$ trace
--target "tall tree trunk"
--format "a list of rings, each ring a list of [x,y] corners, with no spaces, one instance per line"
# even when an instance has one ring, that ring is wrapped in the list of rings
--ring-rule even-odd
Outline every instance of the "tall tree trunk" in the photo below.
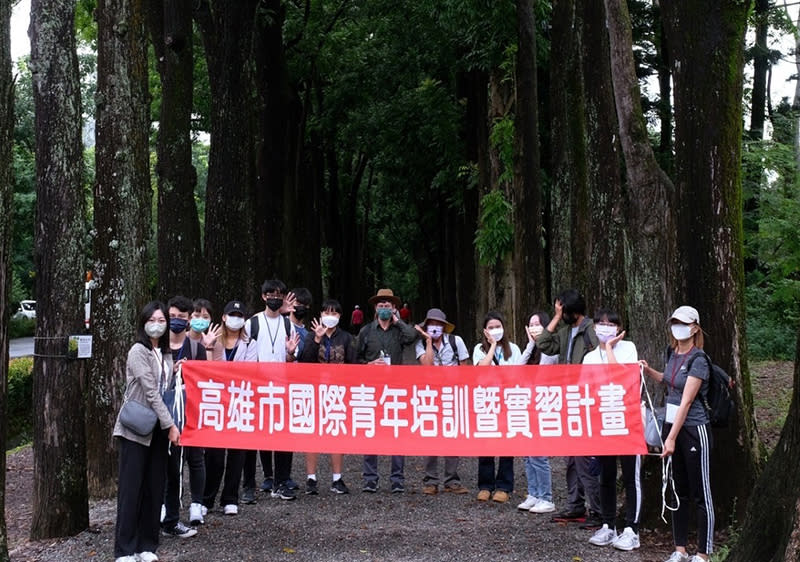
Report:
[[[737,514],[741,516],[756,476],[759,463],[759,443],[753,418],[753,404],[743,328],[745,323],[742,224],[741,144],[742,132],[741,104],[743,77],[743,46],[749,2],[718,2],[714,0],[662,0],[662,6],[667,37],[673,51],[673,68],[675,109],[676,223],[681,285],[677,294],[680,301],[697,307],[707,329],[706,348],[710,354],[736,381],[737,416],[729,429],[715,431],[712,470],[718,520],[723,522],[734,508],[735,497]]]
[[[151,228],[152,193],[149,172],[149,103],[145,17],[142,0],[100,0],[95,11],[98,24],[98,50],[96,108],[96,135],[94,203],[95,238],[94,248],[96,288],[92,292],[94,346],[87,389],[87,405],[90,489],[93,495],[108,496],[115,492],[117,459],[111,444],[113,427],[125,379],[125,350],[133,339],[135,320],[140,309],[148,299],[148,246]]]
[[[268,247],[256,232],[259,207],[252,202],[256,180],[255,159],[257,138],[255,124],[258,112],[255,94],[253,60],[254,31],[259,1],[228,0],[212,2],[205,0],[199,3],[195,16],[201,28],[207,61],[211,94],[211,140],[206,197],[205,245],[207,287],[205,296],[220,306],[231,299],[242,299],[254,310],[260,302],[260,278],[264,275],[261,256],[270,253],[278,238],[268,238]],[[275,210],[267,219],[277,220]]]
[[[772,7],[770,0],[755,0],[754,18],[755,22],[755,44],[752,50],[753,60],[753,82],[751,98],[750,127],[748,133],[749,138],[753,140],[761,140],[763,137],[766,114],[767,82],[767,76],[769,69],[769,50],[767,42],[769,27],[769,12]]]
[[[518,47],[516,65],[515,138],[515,159],[513,184],[515,221],[514,268],[518,292],[517,307],[523,313],[522,324],[528,323],[525,316],[548,305],[549,298],[547,285],[544,218],[542,202],[538,131],[539,127],[538,106],[536,44],[536,24],[534,10],[534,0],[517,0]]]
[[[0,451],[6,451],[8,426],[7,421],[8,361],[8,322],[10,315],[9,302],[11,287],[11,250],[13,210],[13,180],[12,153],[14,122],[14,81],[11,68],[10,39],[11,2],[7,0],[0,0]],[[8,541],[5,513],[6,454],[0,456],[0,562],[9,562]]]
[[[800,560],[800,538],[797,533],[800,528],[800,472],[796,468],[800,463],[800,330],[797,341],[791,402],[788,414],[778,442],[757,481],[752,491],[738,540],[726,560],[730,562],[750,562],[756,560],[767,562],[784,562]]]
[[[37,314],[33,388],[34,426],[34,475],[31,538],[36,539],[73,535],[86,528],[89,521],[86,458],[85,412],[83,407],[83,362],[66,358],[68,336],[83,331],[82,313],[83,273],[85,266],[85,201],[82,182],[83,148],[81,141],[81,108],[79,74],[74,32],[75,0],[56,2],[33,0],[31,6],[31,63],[35,108],[37,200],[36,209],[35,249]]]
[[[665,36],[661,15],[660,0],[653,0],[652,12],[653,32],[654,41],[657,54],[657,62],[656,66],[659,88],[659,99],[657,109],[660,124],[659,131],[659,146],[656,157],[661,167],[669,177],[673,169],[673,161],[672,146],[673,140],[672,91],[672,83],[670,69],[670,60],[671,54],[668,41]]]
[[[147,8],[149,29],[156,56],[158,72],[161,78],[161,102],[158,132],[156,173],[158,181],[157,245],[158,249],[158,294],[165,298],[180,294],[194,297],[200,293],[203,275],[199,217],[194,195],[197,177],[192,161],[191,121],[193,80],[193,54],[192,5],[189,0],[148,0]]]

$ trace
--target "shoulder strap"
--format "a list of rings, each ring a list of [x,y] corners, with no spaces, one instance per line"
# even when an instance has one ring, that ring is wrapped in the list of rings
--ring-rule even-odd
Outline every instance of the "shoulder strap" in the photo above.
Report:
[[[291,333],[291,329],[290,320],[288,316],[283,316],[286,336],[287,338],[289,337]]]
[[[455,360],[459,362],[458,353],[458,349],[457,349],[455,336],[451,333],[449,334],[448,335],[448,340],[450,345],[453,350]]]
[[[259,324],[258,313],[250,318],[249,323],[250,321],[250,339],[254,341],[257,340],[259,331]]]

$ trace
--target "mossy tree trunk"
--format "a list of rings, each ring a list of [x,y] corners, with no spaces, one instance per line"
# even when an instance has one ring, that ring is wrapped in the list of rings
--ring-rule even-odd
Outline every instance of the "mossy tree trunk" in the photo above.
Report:
[[[193,49],[192,4],[187,0],[147,0],[147,20],[161,82],[161,103],[159,117],[156,172],[158,183],[157,231],[158,263],[158,293],[164,300],[179,293],[193,298],[200,295],[203,277],[200,225],[194,194],[197,178],[192,161],[191,122],[193,83]]]
[[[255,27],[258,14],[260,2],[253,0],[236,0],[214,1],[205,0],[196,4],[194,16],[201,30],[206,56],[211,94],[211,140],[207,181],[204,249],[205,257],[205,296],[220,307],[233,298],[245,300],[254,312],[264,307],[260,297],[260,283],[266,275],[261,256],[270,254],[280,244],[279,230],[271,231],[276,237],[266,237],[255,229],[258,220],[280,222],[280,206],[267,217],[257,217],[259,206],[255,203],[256,155],[261,139],[257,138],[258,101],[256,93],[253,53]]]
[[[98,27],[98,47],[96,109],[96,134],[94,202],[94,275],[97,285],[92,294],[92,326],[94,345],[87,389],[87,406],[90,491],[95,496],[111,496],[116,489],[117,458],[113,447],[112,432],[125,381],[126,350],[133,340],[135,321],[139,310],[149,298],[148,285],[150,262],[148,254],[151,226],[152,192],[149,173],[149,104],[145,15],[142,0],[100,0],[95,11]]]
[[[10,33],[11,0],[0,0],[0,449],[3,453],[0,457],[0,562],[9,561],[7,529],[5,518],[6,446],[7,432],[8,348],[8,321],[10,317],[9,300],[11,288],[11,241],[12,237],[13,195],[12,144],[14,125],[14,81],[11,70]]]
[[[66,358],[68,336],[83,331],[83,274],[85,267],[85,200],[82,182],[83,158],[79,72],[74,32],[75,1],[33,0],[31,4],[30,40],[35,113],[36,160],[36,203],[35,252],[37,313],[33,391],[34,424],[33,433],[34,456],[31,539],[40,539],[73,535],[85,529],[89,523],[83,381],[84,363]]]
[[[735,509],[740,519],[756,477],[759,463],[759,442],[754,425],[752,392],[746,360],[742,218],[742,181],[741,170],[743,50],[749,2],[718,2],[714,0],[663,0],[662,10],[667,38],[672,50],[672,71],[674,82],[675,132],[675,168],[678,275],[677,300],[697,307],[706,330],[706,350],[736,381],[737,416],[729,429],[714,431],[714,453],[712,457],[712,478],[718,521],[723,524]]]

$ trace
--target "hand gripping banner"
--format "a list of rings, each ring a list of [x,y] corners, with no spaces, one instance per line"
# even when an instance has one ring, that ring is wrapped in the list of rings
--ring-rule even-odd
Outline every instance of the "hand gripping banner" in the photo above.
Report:
[[[182,368],[186,388],[185,425],[180,444],[187,446],[358,454],[430,455],[451,456],[525,456],[624,455],[646,454],[640,402],[639,365],[464,366],[450,367],[201,361],[186,361]]]

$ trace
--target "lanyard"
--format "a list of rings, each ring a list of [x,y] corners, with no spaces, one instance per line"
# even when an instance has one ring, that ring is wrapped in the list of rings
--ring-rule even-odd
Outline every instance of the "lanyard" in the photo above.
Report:
[[[280,323],[281,319],[280,315],[277,319],[276,330],[274,337],[270,327],[270,318],[264,312],[265,321],[270,339],[271,347],[271,351],[274,356],[275,350],[275,344],[277,340],[278,335],[280,331]]]
[[[233,346],[233,348],[225,350],[226,360],[227,361],[232,361],[234,356],[235,356],[238,346],[238,344]]]

